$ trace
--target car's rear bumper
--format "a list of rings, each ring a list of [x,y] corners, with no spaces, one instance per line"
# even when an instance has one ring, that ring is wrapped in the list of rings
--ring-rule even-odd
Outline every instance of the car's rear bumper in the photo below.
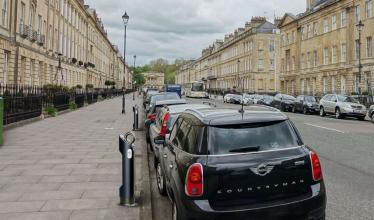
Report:
[[[313,113],[319,113],[320,110],[318,106],[316,107],[307,107],[308,112]]]
[[[304,200],[269,206],[258,208],[254,208],[241,210],[221,211],[214,210],[210,205],[208,200],[186,200],[181,204],[182,212],[185,218],[191,220],[197,219],[212,220],[231,219],[235,218],[244,219],[259,219],[264,220],[291,219],[296,220],[300,219],[307,220],[320,220],[325,215],[326,201],[326,193],[323,184],[322,184],[321,192],[315,196]]]

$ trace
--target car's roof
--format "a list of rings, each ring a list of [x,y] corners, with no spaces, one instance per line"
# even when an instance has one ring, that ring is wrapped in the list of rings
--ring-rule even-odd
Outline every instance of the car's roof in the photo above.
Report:
[[[172,113],[170,114],[175,114],[183,112],[187,110],[188,109],[194,110],[195,109],[200,109],[211,108],[211,106],[204,104],[180,104],[182,105],[178,105],[170,106],[168,108],[168,112]]]
[[[178,104],[185,104],[187,103],[186,100],[182,99],[169,99],[171,100],[166,100],[156,101],[155,106],[169,105]]]
[[[189,114],[193,115],[199,119],[203,124],[214,126],[234,125],[241,124],[246,124],[266,122],[279,121],[283,121],[289,119],[286,115],[274,108],[260,105],[254,105],[249,107],[246,107],[244,113],[242,113],[237,109],[214,108],[210,109],[202,109],[188,110],[183,114]]]

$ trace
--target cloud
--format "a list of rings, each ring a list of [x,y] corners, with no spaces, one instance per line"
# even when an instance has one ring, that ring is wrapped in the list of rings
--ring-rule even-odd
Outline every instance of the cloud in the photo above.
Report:
[[[266,16],[269,20],[273,20],[274,15],[281,17],[286,12],[290,12],[296,14],[303,12],[305,8],[305,1],[301,0],[229,0],[148,0],[85,0],[87,4],[96,9],[100,17],[101,17],[108,32],[110,40],[115,44],[123,51],[123,25],[121,17],[126,10],[130,17],[127,32],[127,46],[126,57],[129,63],[133,63],[132,59],[133,55],[137,54],[137,63],[141,65],[145,64],[151,60],[161,57],[172,61],[178,58],[183,58],[187,59],[199,57],[202,49],[208,46],[217,39],[222,39],[226,33],[230,33],[239,27],[244,26],[245,22],[250,20],[252,16]]]

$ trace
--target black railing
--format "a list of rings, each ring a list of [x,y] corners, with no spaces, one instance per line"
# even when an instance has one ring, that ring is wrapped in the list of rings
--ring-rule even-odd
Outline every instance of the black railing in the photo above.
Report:
[[[56,110],[61,111],[69,109],[70,95],[69,93],[65,92],[59,92],[54,94],[53,95],[53,105]]]
[[[94,92],[92,96],[92,103],[96,103],[98,100],[99,93],[98,92]]]
[[[24,86],[15,86],[11,85],[1,86],[0,84],[0,91],[1,95],[4,99],[4,114],[3,121],[4,125],[21,121],[29,119],[40,116],[42,114],[43,100],[42,90],[38,87]]]
[[[81,90],[72,91],[62,87],[47,87],[43,88],[34,86],[20,86],[10,85],[4,86],[0,85],[0,97],[4,97],[4,113],[3,122],[5,125],[41,116],[43,112],[43,107],[48,110],[48,107],[53,106],[57,111],[61,111],[69,109],[70,103],[74,101],[78,109],[84,106],[86,101],[88,104],[97,103],[99,96],[106,98],[110,98],[122,95],[124,90],[120,89],[111,89]],[[132,91],[130,90],[126,90],[126,94]]]
[[[75,97],[74,98],[77,108],[80,108],[84,106],[85,100],[85,94],[83,93],[75,93]]]

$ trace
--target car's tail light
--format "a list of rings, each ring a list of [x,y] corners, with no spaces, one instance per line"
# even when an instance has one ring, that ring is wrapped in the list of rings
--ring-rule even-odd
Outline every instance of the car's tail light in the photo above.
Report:
[[[156,114],[150,114],[149,116],[148,114],[148,119],[152,121],[155,121],[156,117]]]
[[[162,126],[160,132],[160,136],[161,136],[165,137],[167,132],[167,125],[169,118],[169,113],[166,113],[164,116],[162,123]]]
[[[203,168],[201,164],[199,163],[194,163],[196,164],[192,164],[189,168],[186,176],[185,191],[186,195],[191,197],[195,197],[202,196],[203,192]]]
[[[315,152],[311,151],[310,153],[310,157],[312,169],[312,176],[314,181],[318,181],[322,179],[322,169],[320,161],[317,154]]]

